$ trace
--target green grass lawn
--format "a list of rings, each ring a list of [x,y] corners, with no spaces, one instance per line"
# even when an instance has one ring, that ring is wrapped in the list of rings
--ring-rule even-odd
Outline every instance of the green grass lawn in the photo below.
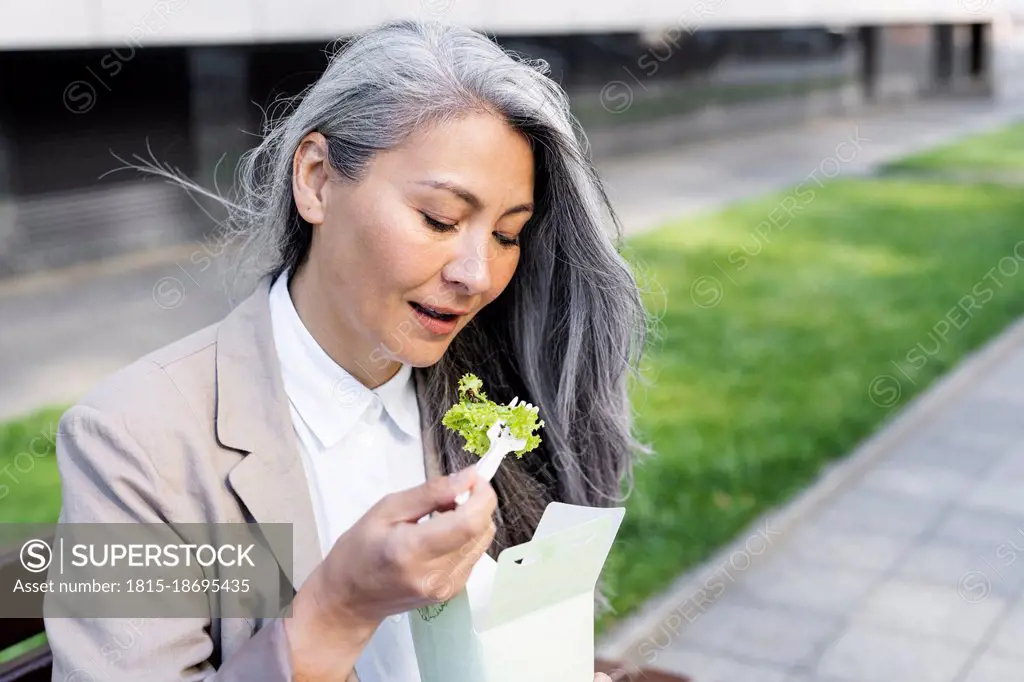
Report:
[[[944,171],[1024,173],[1024,123],[1018,123],[995,131],[978,134],[900,160],[887,166],[888,170],[903,171],[940,172]]]
[[[783,502],[810,483],[825,463],[846,454],[928,383],[1024,312],[1024,272],[1017,274],[1013,248],[1024,236],[1024,193],[1015,188],[935,184],[893,180],[839,181],[819,191],[787,225],[785,214],[774,231],[754,231],[786,197],[786,193],[739,205],[716,215],[675,223],[631,241],[631,258],[652,286],[648,305],[660,316],[661,336],[647,362],[650,385],[634,391],[639,427],[658,455],[637,470],[636,487],[605,573],[618,614],[625,613],[712,553],[768,509]],[[956,324],[934,355],[906,356],[920,342],[929,353],[936,351],[928,332],[980,282],[978,308],[952,316]],[[900,375],[895,360],[918,385],[902,379],[900,400],[891,405],[893,386],[875,384],[874,403],[868,389],[876,375]],[[608,616],[598,623],[601,630],[613,621]]]
[[[20,419],[0,424],[0,523],[50,523],[56,519],[60,508],[60,484],[54,456],[54,442],[59,418],[66,407],[55,407],[40,410]],[[0,663],[10,660],[44,642],[46,635],[40,635],[17,646],[0,651]]]
[[[23,418],[0,424],[0,523],[49,523],[55,520],[59,512],[60,486],[54,454],[54,445],[59,417],[67,407],[52,407],[35,412]]]
[[[736,535],[761,513],[783,502],[812,481],[824,464],[849,452],[901,406],[961,358],[1024,312],[1024,273],[1015,273],[1014,247],[1023,237],[1024,193],[1014,188],[884,179],[837,181],[809,196],[781,194],[739,204],[720,213],[675,223],[630,240],[628,254],[648,290],[647,303],[659,319],[659,330],[645,368],[650,385],[634,391],[640,431],[657,453],[637,470],[636,487],[605,573],[617,612],[622,616]],[[17,473],[18,452],[42,451],[61,411],[57,408],[0,428],[0,469],[6,465],[20,478],[0,501],[0,521],[51,521],[59,510],[59,487],[52,452],[32,458],[31,471]],[[931,350],[930,331],[968,294],[976,295],[976,308],[953,315],[961,329],[953,328],[923,367],[911,367],[906,355],[920,342]],[[869,394],[874,377],[899,374],[894,361],[917,382],[902,381],[900,400],[888,405],[890,394]],[[778,206],[798,206],[790,219]],[[597,625],[603,631],[614,619],[606,616]],[[764,224],[772,216],[778,222],[768,231]]]

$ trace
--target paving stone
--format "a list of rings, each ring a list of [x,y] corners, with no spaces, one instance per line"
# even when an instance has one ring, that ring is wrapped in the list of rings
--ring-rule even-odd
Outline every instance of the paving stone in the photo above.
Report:
[[[989,557],[995,556],[997,549],[1006,543],[1015,542],[1019,546],[1024,546],[1024,516],[965,508],[954,508],[934,530],[931,539],[974,549],[984,556]]]
[[[1020,434],[1003,429],[988,430],[964,424],[963,411],[959,411],[959,416],[955,415],[951,409],[945,413],[933,416],[928,423],[908,434],[896,445],[893,456],[924,456],[925,462],[930,451],[940,455],[947,453],[987,457],[1000,455],[1020,442]],[[1017,420],[1017,408],[1000,400],[980,400],[983,405],[1001,405],[999,419]]]
[[[1024,558],[1007,562],[1008,555],[1001,551],[999,559],[992,550],[985,552],[975,549],[933,540],[911,550],[897,566],[896,573],[898,577],[912,581],[925,582],[945,587],[956,586],[965,600],[972,601],[984,600],[989,594],[1005,599],[1015,598],[1024,588]],[[1024,538],[1020,538],[1019,546],[1024,554]]]
[[[888,459],[893,463],[921,464],[949,470],[978,477],[986,472],[1000,460],[1017,440],[990,436],[973,432],[937,434],[930,430],[925,436],[912,439],[898,447]]]
[[[1015,446],[1008,451],[1004,455],[987,473],[987,479],[1018,479],[1024,481],[1024,447],[1020,446]]]
[[[964,507],[1024,516],[1024,479],[991,478],[979,483],[960,504]]]
[[[675,649],[662,652],[654,660],[649,663],[650,667],[664,670],[680,675],[686,675],[693,682],[786,682],[788,672],[785,668],[764,664],[753,665],[723,656],[716,656],[689,649]]]
[[[1003,435],[1024,437],[1024,422],[1020,418],[1020,412],[1017,406],[997,400],[990,400],[978,395],[972,395],[948,407],[935,417],[938,429],[944,432],[952,432],[960,430],[984,433],[988,435]]]
[[[1024,348],[1017,347],[1013,351],[1003,358],[999,366],[998,371],[990,373],[991,376],[1018,378],[1024,379]]]
[[[723,600],[697,619],[684,630],[686,638],[676,638],[667,649],[698,649],[706,653],[738,658],[751,662],[763,662],[785,667],[809,662],[817,650],[834,637],[841,627],[842,618],[805,610],[778,607],[772,608],[757,607],[745,604],[733,594],[727,594]]]
[[[874,585],[882,579],[883,572],[820,566],[806,563],[796,556],[785,554],[774,558],[741,578],[738,588],[752,599],[765,604],[774,604],[808,608],[817,611],[841,614],[853,609],[861,602]]]
[[[961,496],[978,484],[978,476],[958,471],[924,464],[897,462],[885,462],[866,473],[861,483],[868,488],[885,492],[943,502]]]
[[[986,400],[1001,400],[1016,404],[1024,405],[1024,391],[1021,391],[1021,387],[1024,383],[1024,352],[1018,350],[1012,355],[1001,360],[997,372],[994,372],[983,378],[975,385],[973,393],[979,398]]]
[[[853,614],[853,623],[871,625],[922,637],[940,637],[973,646],[980,642],[986,631],[1006,608],[1006,601],[990,594],[978,602],[966,600],[957,585],[944,586],[894,579],[880,587],[870,595],[862,609]]]
[[[971,654],[970,646],[904,633],[899,633],[863,624],[854,624],[825,651],[815,671],[819,675],[858,682],[952,682]]]
[[[1020,682],[1024,675],[1021,659],[1013,659],[990,653],[986,653],[977,660],[970,668],[964,682]]]
[[[989,649],[992,652],[1004,657],[1018,658],[1018,665],[1024,667],[1019,661],[1024,660],[1024,603],[1018,602],[1003,618],[996,626],[995,632],[991,639]],[[1019,677],[1024,679],[1024,673]]]
[[[894,565],[913,544],[911,540],[872,532],[826,526],[816,520],[792,532],[791,536],[782,547],[782,552],[810,564],[873,571],[883,571]]]
[[[1024,385],[1024,373],[1019,372],[992,377],[982,382],[975,387],[976,394],[979,398],[987,400],[1000,401],[1020,407],[1024,407],[1024,391],[1021,391],[1021,385]]]
[[[937,519],[942,511],[942,506],[929,501],[911,498],[888,492],[873,490],[864,486],[857,486],[840,495],[833,503],[822,512],[818,522],[823,526],[834,530],[845,529],[873,532],[889,536],[908,538],[917,537]]]

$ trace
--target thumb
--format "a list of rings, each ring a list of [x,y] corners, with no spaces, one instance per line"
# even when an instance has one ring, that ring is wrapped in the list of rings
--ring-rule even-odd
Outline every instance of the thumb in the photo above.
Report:
[[[417,521],[424,516],[435,511],[442,511],[453,508],[455,497],[460,493],[472,487],[478,478],[475,466],[470,466],[454,474],[431,479],[420,485],[389,495],[384,501],[385,514],[392,522]]]

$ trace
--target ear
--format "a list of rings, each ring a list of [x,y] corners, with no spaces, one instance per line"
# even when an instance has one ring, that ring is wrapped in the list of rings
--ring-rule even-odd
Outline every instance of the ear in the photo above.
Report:
[[[329,178],[328,144],[326,138],[318,132],[313,132],[306,135],[299,144],[293,157],[292,189],[297,211],[308,224],[317,225],[324,223],[326,209],[324,188]]]

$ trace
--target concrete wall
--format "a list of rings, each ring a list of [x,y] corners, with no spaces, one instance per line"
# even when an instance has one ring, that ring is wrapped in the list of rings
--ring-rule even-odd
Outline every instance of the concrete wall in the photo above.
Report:
[[[11,0],[0,3],[0,49],[80,47],[114,47],[129,43],[145,45],[276,42],[322,40],[348,35],[384,20],[403,17],[437,17],[496,33],[517,34],[642,31],[680,25],[689,29],[913,23],[965,23],[991,21],[1009,0],[680,0],[519,0],[510,3],[487,0],[170,0]]]

